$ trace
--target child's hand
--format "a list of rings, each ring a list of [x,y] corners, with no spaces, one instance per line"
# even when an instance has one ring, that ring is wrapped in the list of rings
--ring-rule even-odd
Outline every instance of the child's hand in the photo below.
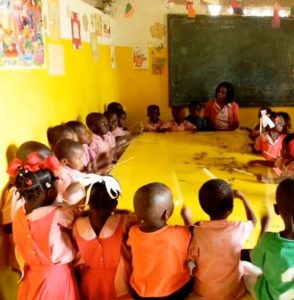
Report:
[[[243,200],[245,197],[245,195],[241,192],[237,190],[233,190],[233,197],[236,198]]]
[[[183,219],[185,225],[191,225],[193,224],[192,219],[192,214],[191,209],[186,207],[187,206],[183,206],[181,209],[181,215]]]

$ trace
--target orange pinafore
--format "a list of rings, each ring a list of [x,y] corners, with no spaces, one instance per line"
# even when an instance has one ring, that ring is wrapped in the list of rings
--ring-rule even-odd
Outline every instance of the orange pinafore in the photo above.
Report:
[[[69,264],[53,264],[51,261],[51,254],[49,242],[49,238],[50,230],[54,216],[58,208],[55,209],[47,215],[39,220],[31,221],[27,220],[23,208],[19,208],[13,221],[13,235],[16,246],[18,250],[23,257],[25,261],[24,275],[20,283],[18,294],[18,300],[74,300],[79,299],[77,287],[74,278],[72,270]]]

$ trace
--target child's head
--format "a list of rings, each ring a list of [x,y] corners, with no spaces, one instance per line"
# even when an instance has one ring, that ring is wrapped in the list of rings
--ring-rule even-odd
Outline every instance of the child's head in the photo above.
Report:
[[[71,168],[79,171],[83,170],[84,166],[84,155],[85,155],[83,147],[81,144],[75,141],[67,139],[64,139],[59,142],[54,149],[54,152],[57,158],[62,164]]]
[[[286,135],[286,136],[283,140],[282,144],[281,155],[283,159],[288,159],[293,160],[294,158],[294,133],[293,133]]]
[[[31,153],[37,152],[42,160],[43,159],[44,159],[50,155],[52,155],[52,153],[50,149],[45,145],[36,141],[28,141],[21,144],[17,150],[16,155],[17,158],[23,161],[26,161],[28,157]]]
[[[291,129],[291,119],[290,115],[286,112],[278,112],[279,115],[283,117],[285,123],[283,131],[283,133],[290,133]]]
[[[118,182],[114,177],[110,176],[99,176],[98,174],[97,178],[101,177],[99,180],[90,186],[87,192],[87,198],[86,203],[88,203],[90,207],[90,211],[91,210],[102,212],[100,213],[109,215],[115,210],[118,203],[118,198],[120,195],[120,186]]]
[[[200,113],[201,113],[201,109],[202,107],[200,102],[196,101],[192,101],[191,103],[190,101],[189,109],[189,113],[194,117],[199,117]]]
[[[155,123],[159,120],[160,113],[160,109],[158,105],[149,105],[147,108],[147,115],[149,118],[150,122]]]
[[[234,99],[234,90],[233,85],[227,82],[221,82],[216,89],[215,93],[215,97],[218,103],[223,104],[227,104],[233,101]]]
[[[165,224],[169,217],[172,215],[174,207],[172,194],[169,188],[165,185],[161,183],[155,182],[143,186],[138,189],[135,194],[133,199],[134,209],[137,215],[144,223],[157,226],[155,225]]]
[[[112,111],[106,111],[104,114],[105,117],[107,118],[109,126],[109,130],[111,131],[115,130],[118,126],[118,116],[116,112]]]
[[[127,115],[125,111],[121,109],[122,110],[117,110],[118,122],[118,126],[122,128],[126,128],[126,123]]]
[[[107,111],[112,111],[117,112],[119,110],[123,110],[123,108],[121,104],[117,102],[110,102],[112,103],[108,104],[107,109]]]
[[[108,132],[109,132],[109,126],[107,118],[102,114],[100,113],[91,113],[87,115],[86,119],[86,123],[88,127],[94,134],[102,136]]]
[[[16,178],[14,184],[21,197],[23,197],[26,202],[33,202],[38,207],[49,205],[53,203],[57,196],[57,190],[54,182],[56,178],[51,170],[46,169],[33,172],[27,170],[27,169],[21,168]]]
[[[180,123],[184,121],[185,119],[185,110],[183,106],[173,106],[172,109],[172,115],[175,122]]]
[[[288,223],[293,223],[294,211],[294,203],[293,199],[294,191],[294,179],[290,178],[287,178],[282,181],[278,186],[276,192],[276,202],[275,209],[276,213],[280,214],[286,226],[290,224]]]
[[[221,179],[213,179],[208,181],[203,184],[199,191],[199,201],[201,206],[205,213],[209,215],[211,220],[226,219],[231,213],[233,209],[233,193],[231,188],[229,184],[225,181]]]
[[[69,139],[76,140],[76,136],[74,130],[68,126],[61,124],[62,125],[58,125],[51,127],[50,126],[47,130],[47,138],[50,145],[53,150],[54,150],[55,145],[61,140],[64,139]]]
[[[275,131],[279,133],[282,133],[284,128],[285,124],[283,117],[279,114],[275,112],[271,112],[270,114],[270,118],[274,124],[275,126],[275,127],[271,129],[272,128],[265,128],[270,131]]]
[[[76,135],[77,139],[80,144],[90,144],[91,140],[91,138],[89,133],[86,127],[82,122],[78,121],[70,121],[65,124],[65,125],[73,129]]]

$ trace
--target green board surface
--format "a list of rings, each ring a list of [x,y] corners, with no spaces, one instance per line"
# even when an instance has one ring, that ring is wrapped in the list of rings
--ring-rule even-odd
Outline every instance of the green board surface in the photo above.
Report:
[[[279,29],[272,29],[271,24],[271,18],[226,16],[213,17],[205,16],[196,16],[196,18],[189,18],[185,15],[168,15],[168,39],[169,61],[169,100],[171,105],[188,104],[191,99],[198,100],[203,103],[214,96],[215,89],[220,82],[227,81],[233,84],[235,91],[235,98],[240,106],[258,106],[262,105],[289,106],[294,105],[294,19],[281,19],[281,25]]]

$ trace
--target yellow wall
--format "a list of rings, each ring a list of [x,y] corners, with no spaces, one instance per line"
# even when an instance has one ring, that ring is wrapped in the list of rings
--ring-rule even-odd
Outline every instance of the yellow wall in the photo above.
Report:
[[[1,166],[0,170],[1,186],[4,186],[8,178],[5,171],[7,167],[7,160],[6,156],[8,147],[12,145],[18,146],[25,141],[33,139],[47,144],[46,133],[47,127],[80,117],[83,122],[88,113],[94,111],[102,111],[105,103],[119,98],[118,89],[118,76],[117,71],[111,69],[110,46],[99,46],[99,60],[96,64],[92,57],[91,44],[83,43],[81,50],[73,50],[71,41],[63,40],[59,43],[64,46],[66,76],[54,77],[48,75],[47,68],[39,70],[10,70],[0,72],[1,92],[1,101],[0,118],[1,122],[0,139],[0,154]],[[0,299],[14,299],[16,288],[16,275],[8,272],[7,255],[7,248],[3,246],[7,242],[4,235],[0,233]]]

